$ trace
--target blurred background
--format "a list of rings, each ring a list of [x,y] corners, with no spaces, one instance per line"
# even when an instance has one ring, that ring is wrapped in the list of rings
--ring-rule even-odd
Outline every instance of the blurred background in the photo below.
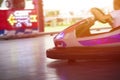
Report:
[[[44,11],[45,21],[46,31],[50,30],[50,27],[56,27],[57,25],[58,29],[59,30],[60,30],[67,27],[68,26],[73,24],[78,21],[88,17],[92,16],[90,12],[90,8],[95,7],[96,7],[100,8],[103,12],[108,13],[112,11],[113,9],[113,0],[103,0],[105,1],[99,0],[43,0],[43,5]]]
[[[98,7],[99,8],[104,12],[107,14],[108,13],[113,10],[113,0],[103,0],[105,1],[101,0],[41,0],[42,4],[43,11],[44,21],[44,32],[59,31],[60,31],[69,26],[85,18],[92,16],[90,12],[90,8],[94,7]],[[34,2],[32,1],[37,2],[40,0],[25,0],[25,8],[23,9],[34,9],[36,5],[36,4],[32,3]],[[2,10],[7,9],[9,9],[6,6],[6,0],[3,0],[3,2],[1,5],[0,9]],[[1,2],[2,0],[0,0]]]

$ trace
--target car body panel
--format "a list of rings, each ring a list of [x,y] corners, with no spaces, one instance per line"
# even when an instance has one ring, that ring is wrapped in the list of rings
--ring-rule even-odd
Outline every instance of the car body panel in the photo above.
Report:
[[[120,28],[118,28],[115,30],[110,30],[112,31],[96,34],[87,34],[85,33],[84,35],[84,32],[79,33],[80,34],[82,33],[82,35],[76,35],[78,34],[76,29],[80,24],[81,26],[83,22],[78,22],[80,23],[76,23],[76,24],[71,26],[58,34],[54,39],[55,46],[56,44],[57,46],[56,42],[57,43],[61,44],[58,42],[62,42],[60,41],[65,42],[63,43],[67,45],[62,46],[62,45],[58,47],[69,47],[84,46],[104,46],[102,45],[106,46],[106,45],[108,46],[110,44],[119,44],[120,46]],[[83,26],[81,27],[85,27],[87,26]],[[80,28],[83,29],[84,31],[84,28]]]
[[[120,58],[120,27],[113,29],[112,29],[109,31],[101,33],[97,33],[93,34],[89,33],[90,28],[93,23],[89,22],[90,19],[87,19],[80,21],[69,27],[58,34],[54,37],[54,41],[55,47],[48,49],[46,52],[48,58],[57,59],[71,59],[69,60],[78,59],[86,59],[90,58],[95,59],[101,58],[118,59]]]

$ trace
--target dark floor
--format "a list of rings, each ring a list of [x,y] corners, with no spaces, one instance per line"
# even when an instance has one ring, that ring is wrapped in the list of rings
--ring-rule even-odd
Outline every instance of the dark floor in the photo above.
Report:
[[[45,53],[47,49],[54,46],[53,43],[52,38],[53,40],[53,36],[52,36],[46,35],[48,36],[44,36],[32,38],[17,39],[11,40],[0,40],[0,80],[120,80],[120,61],[113,61],[105,59],[93,60],[80,60],[75,63],[69,63],[65,60],[55,60],[47,58]]]

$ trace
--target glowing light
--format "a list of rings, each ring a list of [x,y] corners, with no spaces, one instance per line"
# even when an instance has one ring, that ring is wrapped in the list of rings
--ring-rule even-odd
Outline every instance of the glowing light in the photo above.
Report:
[[[10,14],[9,18],[8,16],[8,23],[9,21],[10,25],[13,25],[11,26],[15,25],[15,27],[22,27],[22,24],[25,24],[27,26],[32,26],[32,22],[37,22],[37,15],[32,14],[28,14],[32,12],[30,11],[25,10],[27,11],[15,11],[14,13]]]
[[[12,14],[8,17],[8,21],[12,26],[16,23],[18,22],[16,21],[14,15]]]
[[[30,21],[33,22],[37,22],[37,15],[30,15]]]
[[[56,39],[62,39],[64,36],[65,35],[64,32],[62,32],[58,34],[55,38]]]

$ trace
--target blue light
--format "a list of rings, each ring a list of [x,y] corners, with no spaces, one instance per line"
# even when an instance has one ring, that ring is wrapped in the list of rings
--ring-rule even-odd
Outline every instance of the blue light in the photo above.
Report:
[[[58,34],[55,38],[56,39],[63,39],[64,35],[64,32],[62,32]]]

